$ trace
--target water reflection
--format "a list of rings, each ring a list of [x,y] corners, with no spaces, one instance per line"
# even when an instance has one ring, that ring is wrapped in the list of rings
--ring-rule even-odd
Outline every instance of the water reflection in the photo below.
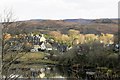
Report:
[[[100,79],[104,80],[109,78],[108,77],[104,77],[104,75],[100,75],[100,74],[98,75],[99,72],[93,68],[94,69],[90,68],[88,70],[85,66],[85,68],[76,68],[76,67],[74,68],[70,66],[65,66],[49,65],[36,65],[40,67],[38,68],[14,68],[9,72],[11,72],[10,76],[12,73],[12,76],[14,72],[15,73],[14,76],[18,76],[19,75],[21,77],[26,78],[30,78],[32,80],[37,79],[46,78],[46,80],[48,80],[52,78],[60,78],[66,80],[79,80],[77,79],[82,80],[97,80],[95,79],[102,80]],[[103,77],[104,79],[102,79]]]
[[[49,65],[40,65],[38,66],[42,68],[30,68],[26,69],[28,76],[29,74],[31,78],[65,78],[63,76],[65,75],[61,75],[61,73],[58,67],[57,66]],[[24,75],[24,77],[29,77],[25,75]]]
[[[60,79],[64,78],[64,79],[65,80],[65,78],[69,78],[68,80],[70,80],[71,77],[71,79],[74,78],[79,78],[84,79],[86,76],[84,71],[82,70],[77,72],[77,73],[73,71],[72,71],[71,67],[67,66],[63,66],[49,65],[36,65],[40,67],[41,68],[13,68],[11,71],[11,73],[16,72],[17,76],[18,74],[24,78],[30,78],[34,79],[39,78],[48,78],[46,79],[55,78],[62,78]]]

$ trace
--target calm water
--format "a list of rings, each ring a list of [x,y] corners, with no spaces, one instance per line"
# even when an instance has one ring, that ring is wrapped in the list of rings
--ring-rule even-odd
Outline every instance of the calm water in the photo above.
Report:
[[[40,78],[48,78],[46,79],[51,78],[65,78],[63,79],[68,78],[72,78],[76,76],[77,78],[78,76],[79,75],[77,75],[72,71],[70,67],[65,66],[61,66],[49,65],[36,65],[40,67],[38,68],[14,68],[11,70],[11,74],[15,73],[15,75],[20,75],[21,78],[35,78],[33,79]],[[85,76],[84,72],[81,70],[81,72],[80,70],[78,74],[80,75],[79,77],[79,79],[81,75],[83,77],[80,78],[84,78]]]

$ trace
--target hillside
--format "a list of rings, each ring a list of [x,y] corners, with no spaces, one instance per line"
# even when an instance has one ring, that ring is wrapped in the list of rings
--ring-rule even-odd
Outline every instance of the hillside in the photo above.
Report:
[[[22,31],[26,32],[39,31],[42,33],[48,33],[50,31],[55,31],[53,30],[61,31],[63,33],[68,33],[66,32],[70,29],[74,29],[78,30],[82,33],[84,34],[91,33],[96,34],[105,33],[109,33],[116,34],[118,31],[118,23],[117,19],[73,19],[57,20],[51,20],[35,19],[31,19],[33,20],[20,21],[18,22],[22,23],[22,24],[16,27],[11,28],[10,26],[9,32],[15,33],[13,31],[14,28],[16,32],[17,31]]]

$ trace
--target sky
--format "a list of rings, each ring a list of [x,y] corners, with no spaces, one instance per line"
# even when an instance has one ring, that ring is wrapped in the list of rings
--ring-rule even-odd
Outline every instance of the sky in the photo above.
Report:
[[[22,20],[39,19],[56,19],[54,20],[63,19],[79,19],[77,18],[91,19],[108,18],[117,18],[118,16],[118,4],[119,0],[0,0],[0,14],[2,14],[3,10],[7,9],[12,10],[12,11],[17,19]]]

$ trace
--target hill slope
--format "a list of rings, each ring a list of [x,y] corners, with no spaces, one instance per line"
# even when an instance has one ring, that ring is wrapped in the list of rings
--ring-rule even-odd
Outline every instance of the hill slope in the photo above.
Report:
[[[36,19],[32,19],[34,20],[20,21],[22,24],[19,26],[13,29],[18,29],[20,32],[20,30],[25,32],[40,31],[43,33],[48,33],[50,31],[61,31],[63,33],[68,33],[66,32],[70,29],[74,29],[78,30],[82,33],[84,34],[91,33],[97,34],[104,33],[109,33],[116,34],[118,31],[118,26],[117,22],[118,23],[117,19],[73,19],[57,20],[48,20]],[[11,27],[9,32],[13,31],[13,30]]]

